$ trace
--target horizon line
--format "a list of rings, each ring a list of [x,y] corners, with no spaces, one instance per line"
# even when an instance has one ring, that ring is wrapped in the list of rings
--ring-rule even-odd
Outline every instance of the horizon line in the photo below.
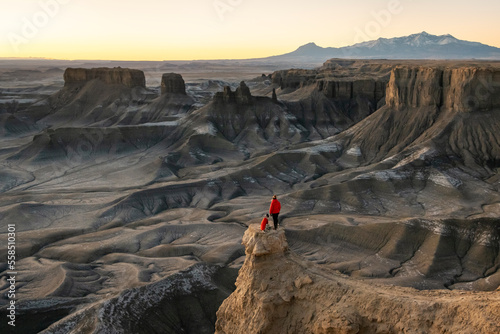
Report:
[[[131,59],[116,59],[76,58],[72,59],[68,58],[53,58],[40,56],[18,57],[6,56],[8,57],[0,57],[0,60],[43,60],[66,61],[103,61],[126,62],[182,62],[205,61],[243,61],[260,60],[280,56],[284,56],[290,53],[292,53],[307,45],[311,45],[312,44],[322,49],[339,49],[352,47],[361,44],[382,40],[395,39],[425,34],[428,35],[438,37],[450,36],[460,41],[471,43],[475,43],[494,48],[500,49],[500,47],[473,41],[459,39],[449,33],[447,34],[436,35],[428,33],[424,30],[420,32],[407,35],[387,38],[388,37],[379,37],[375,39],[363,41],[349,45],[334,47],[329,46],[325,47],[319,45],[313,41],[304,44],[297,47],[292,51],[290,51],[280,54],[268,56],[249,58],[225,58],[191,59],[164,59],[160,60],[146,59],[135,60]],[[365,58],[359,58],[352,57],[344,59],[367,59]],[[485,59],[483,58],[471,58],[471,60],[478,59]],[[420,59],[419,57],[414,59]],[[451,61],[454,58],[450,58]]]

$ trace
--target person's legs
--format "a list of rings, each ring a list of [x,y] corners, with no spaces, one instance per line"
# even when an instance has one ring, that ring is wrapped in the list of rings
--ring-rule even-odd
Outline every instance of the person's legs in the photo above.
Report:
[[[279,213],[277,214],[272,214],[274,225],[274,229],[276,230],[278,226],[278,217]]]

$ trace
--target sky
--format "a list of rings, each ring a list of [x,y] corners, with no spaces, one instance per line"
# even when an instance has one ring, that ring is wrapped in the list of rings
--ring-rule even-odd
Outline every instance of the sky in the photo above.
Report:
[[[243,59],[265,57],[290,52],[311,41],[322,47],[341,47],[381,37],[388,38],[404,36],[424,31],[436,35],[451,34],[457,38],[500,47],[500,0],[476,0],[472,2],[463,0],[309,0],[305,1],[287,0],[106,0],[0,0],[0,57],[33,57],[58,59],[135,60]]]

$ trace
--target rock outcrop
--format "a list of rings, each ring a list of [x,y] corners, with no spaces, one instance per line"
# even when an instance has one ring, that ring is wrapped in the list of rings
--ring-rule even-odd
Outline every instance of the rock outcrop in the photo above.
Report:
[[[334,272],[325,272],[317,266],[300,258],[288,249],[284,230],[265,232],[260,231],[257,225],[251,225],[245,233],[243,240],[246,250],[246,258],[236,282],[237,289],[223,303],[217,312],[216,333],[409,333],[457,333],[466,331],[472,333],[498,333],[500,329],[500,296],[496,293],[470,293],[463,291],[418,291],[413,289],[372,284],[348,278]]]
[[[431,107],[445,108],[449,110],[469,112],[490,110],[500,108],[500,71],[494,68],[470,66],[455,68],[409,66],[401,66],[393,68],[386,92],[386,101],[388,106],[397,109],[408,108]]]
[[[107,84],[120,84],[130,88],[138,86],[141,87],[145,87],[145,76],[143,71],[134,69],[116,67],[114,68],[94,68],[90,69],[80,68],[67,68],[64,73],[65,86],[73,84],[84,84],[92,80],[97,79]]]
[[[271,76],[273,85],[280,88],[279,94],[282,100],[294,101],[301,100],[302,104],[313,93],[319,92],[326,98],[321,102],[316,103],[317,105],[326,104],[335,105],[332,110],[323,112],[329,115],[340,114],[347,115],[350,119],[348,123],[352,122],[356,123],[384,105],[386,88],[393,65],[383,61],[343,60],[333,59],[324,63],[321,68],[308,70],[295,69],[276,71]],[[315,94],[315,102],[322,98],[317,94]],[[344,122],[334,122],[338,126]],[[333,135],[329,133],[322,136]]]
[[[250,90],[243,80],[241,81],[239,86],[233,93],[230,86],[225,86],[223,92],[217,92],[214,97],[214,101],[217,103],[234,103],[243,105],[247,105],[253,103],[253,97],[251,94]]]
[[[162,75],[161,86],[161,93],[162,95],[170,93],[175,94],[181,94],[186,95],[186,92],[185,83],[181,75],[176,73],[166,73]]]
[[[275,88],[273,88],[272,93],[272,101],[275,103],[279,102],[278,101],[276,92]]]
[[[352,99],[361,96],[370,98],[378,101],[384,97],[387,82],[387,78],[365,78],[350,76],[338,76],[334,73],[336,70],[326,66],[324,70],[286,70],[273,73],[272,78],[273,84],[279,85],[281,90],[290,89],[297,89],[312,85],[316,86],[317,90],[323,92],[328,98],[345,99]]]
[[[323,92],[328,98],[348,99],[352,99],[360,96],[372,99],[378,101],[385,96],[386,82],[372,79],[346,80],[339,80],[325,79],[317,82],[317,86],[318,90]]]
[[[317,70],[292,69],[293,70],[283,70],[277,71],[272,74],[272,83],[279,85],[282,90],[288,88],[297,89],[305,86],[306,85],[314,83],[316,78],[318,74]]]

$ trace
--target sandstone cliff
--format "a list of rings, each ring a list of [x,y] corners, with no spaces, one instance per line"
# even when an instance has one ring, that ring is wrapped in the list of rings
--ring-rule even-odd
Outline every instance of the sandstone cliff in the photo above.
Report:
[[[408,107],[412,108],[425,107],[434,107],[443,108],[455,111],[464,111],[468,112],[479,111],[487,111],[500,107],[500,70],[486,67],[469,66],[456,68],[430,67],[419,66],[402,66],[393,68],[386,93],[386,101],[388,106],[397,109]]]
[[[107,84],[120,84],[130,88],[138,86],[141,87],[145,87],[145,76],[143,71],[125,68],[116,67],[114,68],[94,68],[90,69],[80,68],[67,68],[64,73],[65,86],[72,84],[83,84],[92,80],[97,79]]]
[[[277,71],[272,74],[272,83],[279,85],[281,89],[290,88],[295,89],[303,87],[306,85],[314,83],[316,78],[318,74],[318,70],[311,70],[294,69],[290,70],[283,70]]]
[[[163,95],[169,93],[186,95],[185,83],[181,75],[180,74],[172,73],[166,73],[162,75],[161,86],[161,94]]]
[[[442,290],[422,291],[406,288],[378,285],[347,278],[334,272],[326,272],[315,265],[300,258],[288,249],[284,230],[261,232],[257,225],[251,225],[243,237],[243,243],[246,248],[246,258],[236,282],[237,289],[223,303],[217,312],[216,333],[412,333],[498,333],[500,329],[500,297],[497,292],[489,293],[472,293],[461,291],[446,291]]]

